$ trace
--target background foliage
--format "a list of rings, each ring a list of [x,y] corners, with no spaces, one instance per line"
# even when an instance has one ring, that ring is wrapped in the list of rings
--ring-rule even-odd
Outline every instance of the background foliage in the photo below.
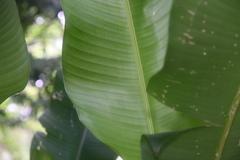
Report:
[[[25,160],[29,159],[29,150],[33,134],[37,131],[41,131],[45,132],[45,129],[39,124],[38,119],[43,113],[45,109],[49,107],[50,105],[51,96],[55,96],[53,88],[53,83],[56,75],[56,71],[59,67],[59,59],[61,48],[63,29],[63,14],[60,7],[59,1],[53,0],[16,0],[19,11],[21,22],[23,26],[26,39],[32,62],[32,68],[29,82],[25,90],[16,96],[11,97],[2,104],[0,110],[0,159],[5,160]],[[18,137],[18,141],[16,141],[16,137]]]

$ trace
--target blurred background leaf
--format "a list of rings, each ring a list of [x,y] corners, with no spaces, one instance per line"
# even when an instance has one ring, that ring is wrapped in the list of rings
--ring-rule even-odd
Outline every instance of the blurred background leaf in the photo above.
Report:
[[[25,87],[28,80],[30,67],[29,57],[27,53],[27,48],[25,40],[18,13],[16,4],[14,0],[7,0],[9,1],[0,0],[0,58],[0,82],[1,80],[0,87],[0,105],[4,101],[10,96],[19,92]]]
[[[29,149],[31,144],[31,140],[35,132],[38,131],[42,132],[44,130],[38,121],[38,119],[49,105],[51,100],[50,96],[53,91],[53,82],[56,75],[56,71],[59,67],[59,58],[61,54],[62,37],[63,33],[64,17],[63,13],[61,10],[60,5],[58,0],[16,0],[19,11],[21,22],[24,29],[27,45],[32,61],[32,65],[30,79],[27,86],[24,91],[15,96],[11,97],[2,104],[0,110],[0,160],[25,160],[29,159]],[[16,141],[16,136],[19,139]]]
[[[46,128],[46,134],[41,132],[36,133],[33,140],[31,150],[31,160],[74,160],[72,159],[79,160],[116,160],[117,155],[93,136],[80,122],[76,113],[75,109],[73,109],[71,102],[65,93],[60,71],[55,79],[54,91],[52,95],[50,106],[43,115],[40,119],[41,124]]]

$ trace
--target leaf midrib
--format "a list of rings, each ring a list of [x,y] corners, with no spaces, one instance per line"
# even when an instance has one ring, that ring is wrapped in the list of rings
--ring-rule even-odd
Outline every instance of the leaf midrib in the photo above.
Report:
[[[140,53],[134,24],[132,14],[131,8],[129,0],[125,0],[126,4],[126,8],[128,15],[128,20],[129,30],[131,35],[132,41],[133,46],[134,44],[136,63],[137,63],[138,75],[140,86],[144,100],[144,106],[148,128],[148,129],[150,133],[154,133],[154,127],[148,97],[148,95],[146,91],[146,85],[144,76],[143,67],[141,61]],[[240,108],[240,86],[237,91],[237,93],[230,108],[228,115],[228,117],[224,126],[224,128],[222,136],[217,147],[217,148],[214,160],[221,160],[224,149],[226,142],[229,137],[229,134],[233,125],[234,120],[238,111]]]
[[[148,97],[146,85],[144,75],[143,68],[140,55],[139,46],[137,40],[137,38],[134,24],[133,19],[131,8],[129,0],[125,0],[126,5],[126,9],[128,18],[128,23],[129,31],[131,35],[132,44],[133,44],[135,52],[135,60],[137,64],[138,75],[139,81],[139,85],[141,89],[141,93],[143,97],[145,114],[148,127],[149,134],[153,134],[154,132],[154,128],[151,111],[150,109],[150,105]]]
[[[237,113],[240,108],[240,87],[239,87],[236,94],[234,98],[228,114],[228,117],[224,126],[224,128],[223,133],[218,146],[216,152],[214,160],[221,160],[222,158],[222,153],[223,155],[225,145],[227,140],[229,136],[229,134],[233,125],[234,120],[236,117]]]

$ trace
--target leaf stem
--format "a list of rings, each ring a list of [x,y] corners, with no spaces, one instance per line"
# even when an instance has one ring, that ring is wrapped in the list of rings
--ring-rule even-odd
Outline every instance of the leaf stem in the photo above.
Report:
[[[220,140],[220,142],[215,155],[215,159],[213,160],[221,160],[221,159],[224,149],[226,142],[229,136],[230,131],[233,125],[234,120],[238,111],[240,107],[240,87],[239,87],[236,95],[234,99],[228,114],[228,117],[226,123],[224,127],[224,130],[222,136]]]

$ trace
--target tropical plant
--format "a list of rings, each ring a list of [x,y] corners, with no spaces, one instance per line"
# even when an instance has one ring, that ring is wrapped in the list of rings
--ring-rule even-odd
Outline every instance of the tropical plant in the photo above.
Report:
[[[27,50],[20,22],[18,16],[16,4],[13,0],[7,1],[1,0],[0,3],[0,41],[0,53],[1,57],[0,62],[0,103],[1,103],[9,96],[23,89],[26,84],[28,78],[29,70],[29,59],[27,55]]]
[[[87,130],[78,121],[73,109],[68,107],[74,106],[81,122],[101,141],[107,145],[125,160],[159,160],[238,160],[240,155],[239,146],[240,133],[239,122],[240,91],[239,87],[240,77],[238,73],[240,69],[240,22],[235,17],[240,14],[240,0],[234,0],[187,0],[183,1],[177,0],[123,0],[119,1],[101,0],[62,0],[62,5],[66,18],[62,61],[65,89],[72,103],[68,99],[52,100],[51,107],[41,118],[41,122],[49,134],[37,133],[32,143],[32,159],[55,159],[59,160],[86,159],[96,158],[81,155],[85,152],[98,152],[98,148],[103,149],[106,154],[98,156],[98,159],[115,159],[115,154],[92,136],[88,137]],[[21,30],[15,5],[13,0],[0,0],[0,34],[0,53],[2,58],[0,62],[0,80],[4,83],[0,84],[0,102],[8,96],[20,90],[26,82],[28,73],[27,57],[22,32],[14,34],[16,30]],[[84,144],[93,146],[84,150]],[[77,123],[76,127],[71,127],[73,121]]]

